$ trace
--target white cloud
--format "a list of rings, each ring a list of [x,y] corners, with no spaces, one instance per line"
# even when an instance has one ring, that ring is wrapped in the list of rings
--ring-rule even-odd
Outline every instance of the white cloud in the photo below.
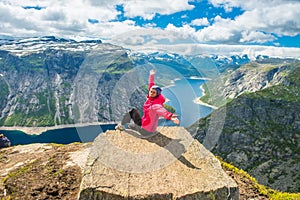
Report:
[[[119,35],[135,30],[140,29],[140,27],[135,26],[135,22],[130,20],[127,20],[123,22],[110,22],[104,23],[98,26],[96,26],[92,32],[98,32],[99,35],[103,35],[110,38],[112,37],[116,37]]]
[[[135,29],[132,31],[125,32],[119,35],[118,35],[110,40],[108,42],[130,48],[141,48],[145,47],[149,48],[152,46],[154,47],[159,44],[163,44],[168,45],[173,44],[188,43],[193,44],[197,42],[194,38],[187,34],[189,31],[193,33],[193,28],[192,28],[187,25],[179,29],[170,23],[168,26],[168,30],[163,30],[156,28],[147,29],[145,28]],[[136,40],[132,39],[134,38],[139,38]],[[174,29],[176,31],[171,31]],[[140,42],[142,41],[143,43]]]
[[[225,10],[230,11],[233,7],[238,7],[245,11],[244,13],[237,17],[233,20],[228,22],[227,27],[233,26],[243,31],[247,30],[250,31],[262,31],[268,33],[274,33],[278,35],[283,35],[294,36],[300,33],[300,23],[299,19],[300,13],[300,2],[296,0],[267,0],[263,1],[257,0],[246,1],[234,0],[209,0],[213,5],[217,7],[224,7]],[[215,28],[218,29],[219,27],[215,25]]]
[[[276,38],[270,34],[266,34],[261,32],[255,31],[250,31],[252,32],[247,31],[243,31],[242,34],[242,36],[240,40],[241,43],[262,43],[260,44],[272,41],[274,41]]]
[[[141,0],[124,0],[123,4],[124,8],[124,15],[128,17],[141,17],[145,19],[152,20],[156,13],[157,14],[166,15],[175,13],[180,11],[189,10],[193,9],[195,7],[188,3],[188,0],[153,0],[149,1]]]
[[[214,20],[216,22],[210,26],[200,30],[195,33],[196,36],[198,40],[199,41],[203,43],[208,42],[214,42],[231,43],[236,42],[238,41],[240,36],[239,35],[240,33],[238,27],[237,27],[233,24],[230,26],[227,25],[233,22],[229,19],[224,19],[219,16],[216,16]]]
[[[195,29],[190,26],[186,24],[181,27],[177,27],[172,24],[168,24],[166,28],[164,29],[170,33],[173,32],[171,33],[176,33],[178,36],[178,38],[188,38],[193,37],[194,33],[195,33]]]
[[[96,0],[74,0],[71,2],[67,0],[56,1],[52,0],[37,1],[33,0],[12,0],[8,1],[0,1],[0,10],[1,14],[0,21],[0,30],[2,35],[20,36],[31,36],[54,35],[63,37],[86,36],[105,38],[128,31],[135,29],[140,29],[132,21],[116,22],[117,16],[120,12],[116,10],[116,5],[124,5],[124,15],[130,17],[135,17],[139,16],[146,19],[150,19],[157,13],[162,14],[169,14],[185,10],[189,10],[193,8],[193,6],[188,4],[188,0],[153,0],[145,3],[145,0],[104,0],[100,1]],[[40,10],[32,9],[24,9],[23,6],[39,6],[44,8]],[[95,19],[100,22],[97,24],[90,24],[87,19]],[[154,24],[149,23],[147,27],[153,26]]]
[[[281,36],[281,35],[294,36],[300,33],[300,22],[298,19],[300,15],[300,2],[296,1],[242,1],[212,0],[211,2],[216,6],[227,6],[232,8],[239,6],[246,11],[234,19],[224,19],[219,16],[215,17],[214,22],[212,25],[196,32],[197,37],[200,42],[216,42],[237,44],[245,42],[256,43],[263,43],[269,41],[273,41],[276,39],[273,34]]]
[[[33,36],[54,35],[62,37],[72,37],[75,35],[104,37],[107,35],[100,35],[99,32],[107,32],[100,29],[103,27],[115,27],[114,22],[110,26],[106,26],[110,20],[114,20],[119,13],[113,6],[112,10],[102,6],[97,7],[90,4],[86,1],[79,0],[75,0],[70,3],[70,1],[64,0],[58,2],[54,1],[41,1],[39,2],[26,0],[28,1],[18,1],[0,2],[0,11],[2,15],[0,19],[0,24],[1,34],[15,36]],[[23,6],[36,6],[38,5],[44,8],[40,10],[32,9],[24,9]],[[87,19],[96,19],[101,22],[101,25],[90,24]],[[124,28],[128,26],[127,22],[124,22],[124,25],[120,25]]]
[[[235,23],[244,29],[257,30],[264,31],[270,33],[274,33],[280,35],[286,35],[293,36],[300,33],[300,22],[298,19],[300,15],[300,2],[295,5],[294,4],[276,5],[271,7],[267,7],[245,12],[244,14],[236,18]]]
[[[219,45],[197,44],[187,44],[167,45],[163,45],[157,44],[159,45],[153,45],[148,47],[146,46],[140,46],[132,47],[139,51],[146,51],[152,48],[153,50],[158,49],[173,53],[176,53],[184,55],[214,55],[212,54],[227,56],[238,55],[242,56],[244,55],[248,55],[250,59],[254,59],[260,55],[267,55],[271,57],[284,58],[294,58],[300,60],[300,48],[294,48],[274,47],[270,46],[246,45]]]
[[[7,35],[13,34],[19,31],[23,34],[31,34],[36,32],[42,30],[35,22],[36,20],[33,18],[35,17],[34,13],[30,10],[25,10],[21,7],[12,7],[11,5],[7,4],[0,4],[0,11],[1,15],[0,22],[0,29],[2,33],[7,33]]]
[[[207,18],[206,17],[204,18],[200,18],[192,20],[191,25],[194,26],[206,26],[210,25],[210,24]]]
[[[263,0],[265,1],[257,0],[246,1],[236,0],[209,0],[210,3],[215,7],[224,7],[225,10],[230,11],[234,8],[238,8],[237,7],[241,8],[246,11],[248,10],[252,10],[259,7],[264,7],[268,6],[279,5],[284,4],[290,0]]]
[[[220,17],[225,15],[216,16],[214,19],[200,18],[193,20],[186,13],[182,14],[185,20],[192,20],[189,24],[184,23],[181,27],[177,27],[170,23],[165,29],[167,37],[170,31],[173,33],[166,38],[162,31],[160,31],[163,37],[159,38],[155,25],[152,21],[140,28],[133,20],[127,20],[120,22],[116,21],[120,12],[115,9],[117,5],[123,6],[124,10],[124,15],[128,17],[138,17],[151,20],[156,14],[167,15],[182,11],[190,10],[194,8],[190,3],[195,1],[183,0],[153,0],[149,1],[141,0],[74,0],[70,2],[69,0],[62,0],[58,1],[52,0],[2,0],[0,3],[0,34],[11,36],[31,36],[54,35],[62,37],[80,37],[117,38],[118,35],[134,31],[147,30],[153,31],[153,35],[148,39],[135,33],[136,39],[128,38],[127,43],[141,44],[143,42],[148,44],[168,41],[172,43],[176,43],[176,33],[180,39],[177,43],[188,42],[235,44],[248,43],[261,43],[275,41],[275,37],[283,35],[294,36],[300,34],[300,22],[298,19],[300,15],[300,2],[288,0],[253,0],[249,1],[231,0],[208,0],[215,6],[222,7],[228,12],[237,7],[241,8],[244,12],[233,19],[227,19]],[[30,9],[23,9],[22,6],[39,6],[44,8],[40,10]],[[87,19],[94,19],[100,22],[92,25]],[[206,26],[204,29],[196,30],[200,26]],[[215,12],[212,7],[211,12]]]
[[[90,5],[98,7],[102,7],[107,9],[109,10],[113,10],[115,9],[115,5],[117,5],[122,4],[124,0],[100,0],[102,1],[96,0],[87,0],[90,4]]]
[[[185,14],[180,17],[183,19],[185,19],[189,18],[188,15]]]

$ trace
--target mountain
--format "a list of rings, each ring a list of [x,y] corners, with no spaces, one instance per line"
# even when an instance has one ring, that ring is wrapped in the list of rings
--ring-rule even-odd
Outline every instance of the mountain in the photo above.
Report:
[[[99,41],[85,41],[79,42],[51,37],[45,37],[41,38],[32,38],[6,42],[0,46],[0,84],[2,89],[0,95],[0,124],[7,126],[51,126],[61,124],[114,121],[121,114],[116,110],[117,113],[113,113],[109,110],[110,100],[114,89],[117,83],[123,75],[134,67],[132,60],[128,56],[128,52],[121,47],[108,44],[104,44]],[[134,101],[141,102],[139,95],[131,100]],[[141,88],[132,87],[136,89],[135,93],[143,92]],[[120,102],[123,98],[114,98]],[[133,81],[130,85],[137,83]],[[124,112],[124,108],[119,112]]]
[[[185,55],[180,55],[175,53],[171,53],[163,51],[153,51],[147,52],[133,52],[132,55],[138,59],[143,58],[144,63],[145,61],[156,65],[169,67],[172,69],[174,69],[184,76],[191,76],[191,75],[209,78],[211,79],[209,71],[214,70],[218,71],[214,73],[219,73],[223,71],[228,68],[237,68],[242,65],[246,63],[251,62],[247,55],[240,56],[238,55],[233,56],[209,55],[191,55],[193,56]]]
[[[199,141],[216,155],[220,156],[228,162],[232,162],[237,167],[245,170],[257,179],[259,183],[263,184],[282,191],[299,192],[300,179],[299,174],[300,166],[299,162],[300,148],[300,128],[299,124],[300,120],[300,62],[275,64],[271,63],[258,63],[258,62],[247,64],[236,70],[229,71],[219,78],[221,81],[212,82],[206,84],[214,84],[216,90],[209,93],[204,99],[211,103],[217,103],[220,107],[207,117],[200,120],[189,128],[189,132],[194,132]]]
[[[296,60],[290,59],[280,59],[268,58],[270,59],[258,60],[245,64],[238,68],[234,69],[229,68],[221,74],[221,77],[219,77],[210,82],[207,82],[204,87],[207,93],[200,99],[206,102],[215,106],[221,106],[242,94],[247,93],[259,91],[269,87],[283,83],[285,81],[284,77],[288,74],[295,68],[294,64],[299,62]]]

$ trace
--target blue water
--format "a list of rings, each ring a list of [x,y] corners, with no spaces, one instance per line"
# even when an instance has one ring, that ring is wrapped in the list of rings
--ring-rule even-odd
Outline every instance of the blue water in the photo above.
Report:
[[[21,145],[35,143],[48,143],[67,144],[75,142],[91,142],[101,133],[106,131],[107,130],[113,130],[116,124],[110,124],[108,125],[98,125],[88,126],[82,127],[66,128],[51,130],[42,133],[38,135],[30,135],[23,133],[25,132],[17,131],[12,131],[0,130],[0,132],[4,134],[11,141],[11,145]]]
[[[169,86],[171,87],[164,88],[162,93],[166,98],[170,100],[166,104],[170,105],[176,109],[176,114],[179,114],[180,126],[187,127],[191,125],[201,118],[205,117],[212,112],[212,108],[198,104],[194,103],[194,100],[203,95],[200,86],[206,81],[199,79],[194,79],[188,78],[190,79],[184,79],[178,80],[174,82],[174,86]],[[164,123],[168,125],[173,122],[164,121]]]
[[[201,84],[202,84],[206,81],[198,79],[182,79],[174,82],[174,85],[169,87],[164,88],[162,93],[166,98],[170,100],[166,104],[170,105],[176,109],[176,114],[179,114],[180,126],[186,127],[192,124],[201,118],[206,116],[212,112],[211,108],[197,104],[193,102],[196,98],[202,96],[202,92],[200,89]],[[0,130],[0,133],[2,133],[10,139],[12,145],[21,145],[35,143],[50,143],[67,144],[75,142],[92,142],[99,134],[108,130],[113,130],[116,124],[109,124],[105,125],[97,125],[81,127],[66,128],[51,130],[44,132],[39,135],[29,135],[24,133],[20,131],[10,131]],[[161,120],[159,125],[174,125],[172,121]]]

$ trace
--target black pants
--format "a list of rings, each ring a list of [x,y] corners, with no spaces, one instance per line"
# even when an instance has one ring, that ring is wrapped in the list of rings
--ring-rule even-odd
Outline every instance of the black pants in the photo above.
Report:
[[[125,124],[130,122],[131,120],[132,119],[136,125],[141,126],[142,124],[141,117],[137,109],[136,108],[132,108],[129,112],[125,114],[121,122],[122,125],[126,125]]]
[[[149,132],[142,128],[141,117],[137,109],[136,108],[132,108],[129,112],[125,114],[121,122],[122,125],[125,125],[126,123],[130,123],[131,120],[135,121],[134,122],[134,124],[129,124],[129,126],[128,127],[133,130],[137,131],[143,135],[148,137],[153,135],[153,133],[151,132]]]

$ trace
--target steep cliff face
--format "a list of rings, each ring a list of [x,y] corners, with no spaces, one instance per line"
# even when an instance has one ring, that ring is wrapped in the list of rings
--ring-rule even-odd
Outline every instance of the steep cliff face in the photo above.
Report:
[[[261,183],[283,191],[288,191],[299,192],[300,179],[299,174],[300,166],[299,162],[300,148],[300,84],[299,80],[300,74],[300,67],[299,62],[295,64],[272,69],[266,74],[274,74],[279,72],[285,75],[278,79],[278,84],[253,93],[246,93],[238,97],[217,110],[211,115],[192,126],[189,130],[197,132],[197,137],[203,145],[217,155],[223,157],[226,161],[231,162],[238,167],[244,169],[254,176]],[[236,74],[236,81],[240,77],[239,73],[234,72],[230,75],[233,79]],[[240,83],[242,88],[250,85],[249,81],[244,84]],[[264,76],[266,80],[274,75]],[[244,77],[250,75],[243,75]]]
[[[103,44],[96,41],[84,42],[64,41],[47,41],[46,43],[30,44],[25,43],[11,44],[2,47],[0,54],[0,82],[1,88],[0,97],[0,125],[9,126],[17,125],[22,126],[51,126],[61,124],[66,124],[104,121],[113,121],[119,118],[120,113],[128,109],[131,102],[125,101],[127,104],[113,112],[110,108],[112,104],[117,104],[127,98],[126,94],[117,98],[113,96],[116,85],[124,73],[130,70],[134,67],[132,60],[128,56],[127,51],[119,47],[107,44]],[[137,105],[144,100],[135,97],[131,103]],[[137,84],[133,81],[136,85],[136,90],[141,93],[145,92],[140,88],[141,83]]]

